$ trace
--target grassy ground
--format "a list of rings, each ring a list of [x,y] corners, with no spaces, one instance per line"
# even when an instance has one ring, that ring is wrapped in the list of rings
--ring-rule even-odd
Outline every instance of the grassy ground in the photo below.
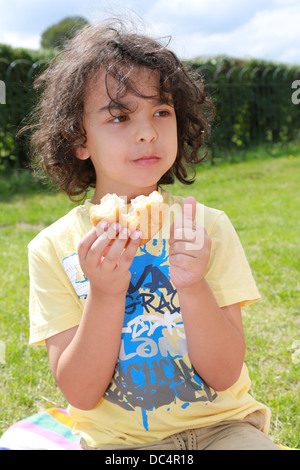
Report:
[[[299,255],[299,213],[300,203],[299,182],[300,154],[294,156],[199,169],[196,183],[191,187],[173,186],[172,192],[182,195],[192,194],[203,203],[226,211],[236,228],[244,247],[262,296],[262,301],[244,310],[244,322],[247,344],[246,360],[252,380],[252,395],[269,406],[272,412],[271,436],[277,442],[293,447],[299,447],[299,352],[300,346],[299,323],[300,304]],[[0,363],[6,362],[0,366],[0,434],[12,423],[42,408],[54,406],[66,406],[65,400],[55,385],[50,373],[44,347],[28,347],[28,291],[27,244],[40,229],[64,214],[74,205],[63,195],[52,192],[30,182],[25,174],[17,179],[0,179],[0,337]]]

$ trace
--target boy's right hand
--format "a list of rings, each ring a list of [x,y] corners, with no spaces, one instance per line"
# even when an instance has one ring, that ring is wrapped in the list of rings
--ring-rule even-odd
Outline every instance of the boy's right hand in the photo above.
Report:
[[[121,294],[125,295],[129,286],[131,276],[129,269],[136,253],[142,236],[142,232],[136,231],[130,235],[128,229],[124,229],[117,224],[113,224],[109,226],[106,222],[101,222],[84,236],[81,240],[78,247],[78,253],[80,265],[84,274],[90,282],[90,287],[105,296],[115,296]],[[126,242],[128,243],[125,249]],[[112,244],[109,244],[114,240]]]

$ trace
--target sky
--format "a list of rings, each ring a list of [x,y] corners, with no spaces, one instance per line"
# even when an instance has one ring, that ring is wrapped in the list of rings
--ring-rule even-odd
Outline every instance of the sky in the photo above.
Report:
[[[100,21],[110,16],[132,17],[138,22],[140,31],[158,38],[171,36],[170,48],[182,59],[190,59],[201,56],[225,55],[240,58],[254,58],[300,66],[300,0],[145,0],[0,0],[0,43],[8,44],[14,47],[21,47],[39,50],[41,34],[49,27],[68,16],[81,15],[91,22]]]

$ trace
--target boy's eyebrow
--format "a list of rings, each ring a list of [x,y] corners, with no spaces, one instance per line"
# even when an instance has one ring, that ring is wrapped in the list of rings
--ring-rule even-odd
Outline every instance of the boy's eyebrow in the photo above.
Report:
[[[103,107],[102,107],[97,111],[102,112],[109,112],[114,110],[119,111],[123,108],[124,110],[124,108],[128,109],[127,108],[126,106],[122,106],[115,103],[111,103],[107,105]]]
[[[107,105],[102,107],[97,111],[102,112],[120,111],[124,112],[125,110],[130,111],[130,105],[125,103],[119,103],[121,104],[115,103],[110,103]],[[159,97],[155,97],[151,99],[155,105],[159,105],[166,104],[170,106],[174,106],[173,100],[169,98],[167,99],[162,99]]]

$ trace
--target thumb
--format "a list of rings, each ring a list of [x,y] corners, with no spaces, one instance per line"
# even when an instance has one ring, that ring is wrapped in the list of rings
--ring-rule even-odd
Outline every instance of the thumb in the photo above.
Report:
[[[196,201],[194,197],[190,196],[184,200],[183,213],[183,218],[186,219],[193,221],[194,221],[196,212]]]

